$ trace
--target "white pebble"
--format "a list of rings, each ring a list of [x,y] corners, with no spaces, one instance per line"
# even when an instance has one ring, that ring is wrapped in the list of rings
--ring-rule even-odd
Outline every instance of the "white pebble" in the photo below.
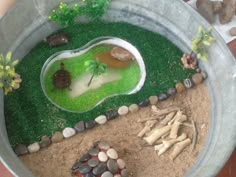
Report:
[[[128,115],[129,109],[127,106],[121,106],[118,110],[118,114],[122,116],[126,115],[127,113]]]
[[[104,162],[106,162],[108,159],[108,157],[106,153],[104,152],[99,152],[98,157],[99,161]]]
[[[38,152],[40,150],[40,146],[38,142],[36,142],[28,146],[28,149],[30,153]]]
[[[101,125],[106,123],[107,121],[107,119],[105,115],[102,115],[98,116],[95,120],[95,122]]]
[[[117,164],[119,168],[120,169],[124,169],[126,165],[124,161],[125,160],[119,159],[117,160]]]
[[[73,128],[68,127],[64,129],[62,133],[65,138],[68,138],[73,136],[77,133],[76,132]]]
[[[118,153],[116,152],[117,151],[112,148],[110,148],[107,152],[108,157],[112,159],[117,159],[118,157]]]
[[[121,177],[121,175],[119,174],[117,174],[113,177]]]

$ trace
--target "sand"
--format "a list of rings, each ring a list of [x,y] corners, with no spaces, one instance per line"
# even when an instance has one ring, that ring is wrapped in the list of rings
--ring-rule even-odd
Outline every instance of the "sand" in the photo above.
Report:
[[[185,108],[189,120],[195,120],[199,134],[197,144],[195,149],[192,153],[190,146],[186,148],[180,156],[173,162],[169,159],[169,153],[174,149],[171,149],[161,156],[158,157],[153,147],[147,147],[143,146],[143,141],[137,137],[138,132],[144,127],[141,123],[136,123],[139,118],[148,116],[150,112],[150,107],[144,108],[137,113],[127,115],[111,121],[102,126],[98,126],[93,129],[77,135],[60,143],[51,145],[50,147],[33,154],[27,155],[20,157],[22,161],[33,173],[37,177],[70,177],[71,173],[70,169],[77,159],[90,148],[93,142],[100,140],[106,140],[117,150],[121,158],[125,160],[131,177],[182,177],[186,172],[195,162],[204,145],[210,122],[210,102],[207,87],[203,84],[178,95],[174,98],[171,98],[157,105],[161,108],[163,108],[169,105],[178,105]],[[190,128],[185,127],[180,130],[186,132],[191,137],[192,132]]]

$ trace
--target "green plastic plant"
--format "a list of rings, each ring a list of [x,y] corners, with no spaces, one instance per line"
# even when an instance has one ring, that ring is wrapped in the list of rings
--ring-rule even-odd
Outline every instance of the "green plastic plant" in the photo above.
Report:
[[[215,43],[215,38],[212,36],[211,31],[213,29],[209,28],[206,30],[203,29],[202,26],[199,26],[198,29],[198,36],[192,40],[192,51],[198,56],[196,57],[205,61],[209,60],[208,59],[208,56],[207,47],[211,45],[214,41]]]
[[[86,68],[87,66],[86,71],[89,71],[92,75],[88,83],[88,88],[92,82],[92,81],[94,77],[94,76],[98,76],[102,74],[106,73],[107,65],[103,63],[100,62],[98,58],[95,60],[90,60],[85,62],[85,64]]]
[[[12,56],[11,52],[8,52],[5,58],[1,53],[0,56],[0,89],[1,87],[4,91],[4,93],[5,95],[11,92],[15,89],[18,89],[22,80],[21,81],[20,75],[15,72],[15,67],[18,63],[18,60],[12,60]]]
[[[50,20],[58,23],[64,27],[65,27],[76,24],[75,23],[75,18],[80,15],[81,15],[82,12],[81,9],[77,3],[71,6],[69,4],[61,2],[58,8],[53,10],[52,11],[50,16],[48,17],[49,19]]]

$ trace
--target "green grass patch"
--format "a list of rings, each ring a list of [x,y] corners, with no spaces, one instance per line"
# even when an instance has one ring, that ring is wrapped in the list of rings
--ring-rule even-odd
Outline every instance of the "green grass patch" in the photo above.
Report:
[[[86,120],[93,119],[97,116],[104,113],[109,109],[118,107],[122,105],[128,105],[132,103],[137,103],[151,95],[157,95],[168,90],[167,89],[174,86],[176,82],[180,81],[192,75],[194,71],[188,70],[183,70],[180,59],[183,53],[178,48],[164,37],[160,35],[135,26],[123,23],[100,23],[80,24],[60,31],[67,32],[70,36],[70,43],[69,45],[52,48],[43,42],[40,43],[29,52],[19,64],[16,69],[17,73],[21,74],[23,81],[20,89],[5,97],[5,113],[7,130],[10,142],[13,146],[19,143],[29,144],[39,140],[42,135],[51,135],[54,131],[61,130],[65,127],[73,127],[75,123],[81,120]],[[145,61],[147,75],[145,83],[141,91],[133,95],[116,96],[108,99],[90,111],[82,114],[66,112],[54,106],[45,96],[41,88],[40,81],[40,75],[41,69],[45,61],[54,53],[64,50],[80,48],[88,42],[95,38],[102,36],[112,36],[121,38],[133,44],[140,52]]]

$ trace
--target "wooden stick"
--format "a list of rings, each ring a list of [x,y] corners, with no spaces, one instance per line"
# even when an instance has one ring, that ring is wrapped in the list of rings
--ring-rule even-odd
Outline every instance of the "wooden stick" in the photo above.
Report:
[[[175,115],[175,120],[174,124],[173,124],[170,132],[170,136],[168,137],[172,138],[176,138],[178,135],[178,133],[181,123],[187,120],[187,117],[185,115],[179,114],[179,117],[178,114],[176,117]]]
[[[195,122],[192,120],[191,123],[192,121],[193,133],[193,140],[191,146],[192,152],[194,150],[197,142],[197,138],[198,134]]]
[[[160,123],[160,127],[166,126],[168,123],[168,122],[172,120],[176,113],[175,111],[168,113],[165,117]]]
[[[160,116],[165,115],[171,112],[180,110],[180,108],[175,106],[173,107],[169,107],[164,109],[158,110],[152,109],[153,114],[157,116]]]
[[[143,137],[147,132],[151,131],[151,129],[157,122],[157,120],[150,120],[152,121],[148,121],[145,123],[145,127],[139,132],[138,137]]]
[[[191,144],[191,139],[188,138],[186,139],[185,140],[178,143],[177,142],[173,151],[170,155],[170,159],[173,160],[182,152],[184,148],[185,148],[189,145]]]

